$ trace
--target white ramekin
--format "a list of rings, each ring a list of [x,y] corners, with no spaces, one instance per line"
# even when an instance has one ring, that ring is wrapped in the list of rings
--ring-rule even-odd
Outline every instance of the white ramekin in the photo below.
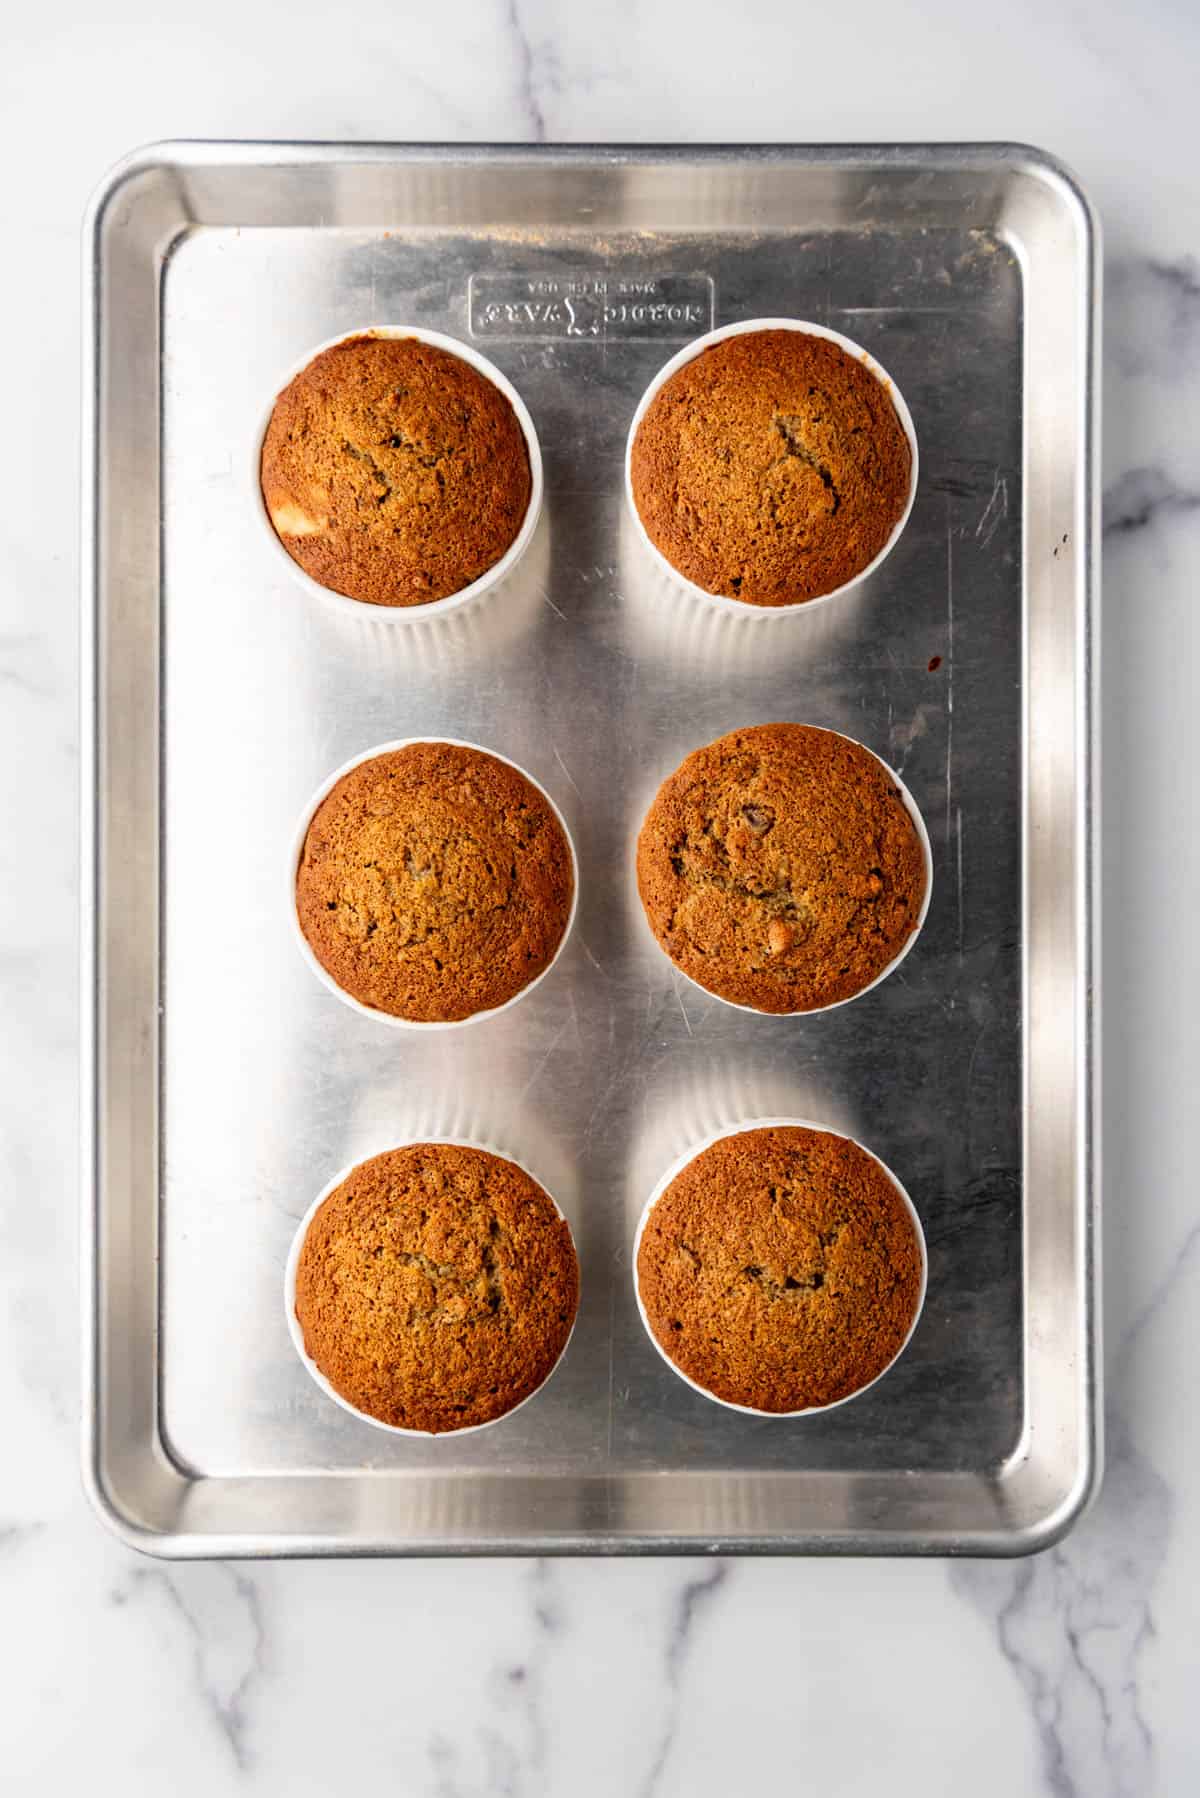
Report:
[[[792,1018],[817,1015],[853,1003],[877,987],[898,968],[913,948],[922,930],[928,914],[933,888],[933,861],[931,844],[923,816],[905,783],[892,767],[855,738],[826,726],[814,726],[861,748],[874,759],[897,789],[915,827],[923,852],[925,868],[925,891],[915,927],[893,959],[865,986],[844,998],[821,1005],[788,1012],[769,1011],[725,998],[695,979],[674,961],[660,943],[650,927],[637,883],[635,855],[634,887],[638,908],[655,945],[674,971],[705,996],[731,1008],[760,1017]]]
[[[665,364],[644,392],[631,423],[625,454],[625,494],[637,536],[657,566],[679,587],[697,599],[743,617],[757,616],[778,617],[810,612],[813,607],[846,594],[877,572],[900,538],[910,516],[918,484],[918,446],[914,423],[900,389],[879,363],[861,346],[841,333],[815,323],[787,318],[762,318],[741,321],[720,327],[689,343]],[[770,330],[789,330],[831,341],[863,363],[887,390],[908,441],[911,458],[910,486],[905,507],[882,549],[865,568],[830,592],[802,601],[776,606],[760,606],[732,595],[715,594],[687,578],[651,540],[636,505],[632,481],[632,455],[635,438],[644,415],[663,385],[678,369],[720,341],[733,336]]]
[[[392,1152],[385,1149],[363,1156],[340,1171],[318,1194],[297,1226],[284,1271],[285,1316],[290,1339],[303,1366],[321,1391],[349,1414],[379,1430],[394,1436],[435,1440],[460,1437],[489,1429],[513,1416],[541,1392],[562,1361],[574,1333],[578,1309],[558,1357],[537,1387],[510,1409],[484,1422],[446,1431],[425,1431],[392,1425],[359,1409],[338,1392],[305,1351],[303,1333],[296,1315],[295,1294],[298,1265],[307,1231],[322,1204],[357,1168],[382,1153]],[[435,1145],[473,1149],[512,1163],[542,1188],[570,1232],[570,1224],[552,1194],[532,1172],[515,1158],[480,1142],[439,1137]],[[392,1145],[393,1150],[414,1146],[409,1142]]]
[[[305,590],[350,617],[377,616],[397,621],[430,619],[448,613],[482,596],[510,575],[532,540],[543,505],[544,475],[539,441],[531,416],[521,396],[502,371],[470,345],[439,332],[413,326],[368,325],[338,335],[312,347],[275,384],[254,437],[251,496],[253,508],[274,553],[286,566],[289,573]],[[453,354],[485,376],[510,403],[521,427],[529,456],[531,487],[526,513],[517,536],[501,558],[471,584],[443,598],[409,606],[386,606],[349,597],[321,584],[291,557],[271,523],[262,494],[261,461],[264,438],[280,394],[317,356],[343,342],[366,336],[397,339],[411,338]]]
[[[542,785],[519,764],[490,747],[462,739],[440,736],[418,736],[382,743],[352,757],[327,777],[305,808],[291,841],[288,863],[288,907],[293,933],[305,961],[323,984],[353,1010],[391,1026],[414,1031],[436,1031],[460,1029],[496,1017],[525,998],[549,974],[559,958],[571,934],[577,913],[579,896],[579,862],[574,840],[562,812]],[[573,885],[571,904],[564,932],[549,963],[505,1003],[456,1020],[409,1020],[369,1006],[341,988],[317,958],[301,928],[296,905],[296,876],[308,830],[319,806],[342,778],[366,761],[426,741],[474,750],[516,769],[544,799],[563,832],[570,854]]]
[[[856,1139],[806,1119],[791,1117],[769,1117],[745,1121],[717,1132],[693,1145],[671,1165],[652,1191],[639,1220],[633,1246],[633,1284],[638,1311],[647,1336],[662,1359],[679,1379],[714,1404],[748,1415],[775,1420],[793,1419],[826,1413],[858,1399],[880,1381],[894,1367],[912,1339],[923,1312],[928,1282],[928,1252],[921,1220],[905,1188],[886,1164]],[[837,1136],[862,1150],[882,1170],[904,1202],[916,1230],[922,1265],[920,1289],[909,1329],[890,1361],[867,1383],[834,1402],[785,1412],[766,1411],[724,1400],[688,1376],[666,1353],[652,1330],[643,1305],[637,1273],[638,1254],[645,1227],[654,1207],[676,1177],[698,1156],[719,1141],[760,1129],[797,1127]]]

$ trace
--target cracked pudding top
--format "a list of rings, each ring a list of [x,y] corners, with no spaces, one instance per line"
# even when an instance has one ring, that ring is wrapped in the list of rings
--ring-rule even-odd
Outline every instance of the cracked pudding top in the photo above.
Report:
[[[340,1395],[357,1409],[395,1427],[441,1433],[492,1421],[523,1401],[548,1377],[567,1342],[578,1305],[578,1266],[569,1228],[544,1190],[516,1164],[479,1149],[427,1142],[386,1152],[358,1165],[320,1205],[306,1232],[297,1267],[294,1306],[308,1356]]]
[[[661,786],[642,825],[637,848],[637,881],[646,916],[661,947],[690,979],[725,1000],[770,1013],[804,1012],[850,998],[874,981],[899,954],[919,923],[927,878],[924,848],[899,789],[883,765],[862,746],[828,729],[778,722],[738,730],[692,753]]]
[[[912,464],[909,442],[885,384],[860,360],[832,341],[793,330],[763,330],[723,338],[680,367],[657,392],[638,427],[631,453],[631,480],[636,508],[650,540],[680,574],[707,591],[766,608],[795,605],[832,592],[862,572],[883,549],[908,504]]]
[[[390,338],[366,334],[342,341],[319,353],[278,396],[264,439],[260,473],[263,500],[276,534],[293,560],[321,585],[356,600],[389,607],[420,606],[462,591],[501,559],[522,529],[532,489],[526,437],[509,401],[481,372],[458,356],[411,337]]]
[[[902,1195],[878,1162],[851,1141],[832,1133],[798,1126],[770,1126],[726,1136],[702,1151],[674,1178],[650,1211],[638,1246],[636,1273],[639,1295],[652,1335],[670,1361],[699,1386],[725,1402],[778,1413],[832,1404],[874,1380],[903,1347],[920,1301],[924,1262],[918,1233]]]
[[[544,794],[518,769],[479,749],[447,742],[421,741],[373,756],[344,775],[314,810],[296,870],[296,908],[300,927],[317,960],[339,987],[363,1004],[411,1022],[456,1022],[505,1004],[553,961],[570,919],[575,880],[572,854],[564,830]]]

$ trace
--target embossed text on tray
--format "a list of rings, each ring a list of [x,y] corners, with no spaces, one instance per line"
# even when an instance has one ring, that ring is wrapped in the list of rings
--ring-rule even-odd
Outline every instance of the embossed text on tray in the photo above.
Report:
[[[712,329],[714,317],[714,284],[705,274],[665,274],[656,277],[560,273],[548,276],[529,276],[518,273],[487,273],[469,278],[469,328],[475,338],[600,341],[612,338],[684,340]]]

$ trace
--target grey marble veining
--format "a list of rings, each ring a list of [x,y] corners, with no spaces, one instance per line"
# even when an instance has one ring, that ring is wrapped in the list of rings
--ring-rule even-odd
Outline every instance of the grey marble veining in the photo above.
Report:
[[[1189,513],[1200,506],[1200,492],[1180,487],[1159,464],[1127,470],[1107,489],[1103,497],[1102,526],[1105,536],[1141,531],[1164,515]]]
[[[181,1623],[191,1644],[193,1684],[216,1728],[226,1740],[232,1762],[237,1771],[248,1771],[254,1763],[247,1738],[251,1702],[263,1669],[264,1624],[258,1588],[250,1575],[233,1566],[214,1565],[197,1571],[199,1576],[180,1581],[171,1569],[135,1564],[109,1593],[110,1604],[144,1611],[157,1606],[170,1628]]]
[[[1193,1616],[1200,1579],[1200,1449],[1196,1429],[1200,1208],[1189,1125],[1200,1066],[1194,897],[1200,885],[1190,747],[1200,675],[1195,596],[1200,579],[1200,203],[1193,150],[1197,17],[1174,0],[1089,15],[1063,0],[990,14],[932,0],[923,24],[869,0],[851,22],[864,53],[846,56],[848,18],[753,0],[733,12],[677,1],[588,13],[539,0],[484,0],[441,13],[403,5],[342,33],[311,0],[250,10],[226,0],[170,16],[140,0],[107,19],[71,0],[50,15],[22,7],[5,16],[1,127],[9,148],[8,241],[21,255],[2,292],[8,336],[0,550],[0,970],[6,999],[0,1022],[0,1384],[8,1435],[0,1487],[0,1578],[4,1609],[0,1790],[324,1794],[357,1786],[417,1798],[704,1797],[779,1783],[825,1790],[1127,1798],[1195,1791],[1200,1769]],[[807,138],[1026,137],[1062,154],[1093,188],[1107,232],[1105,699],[1106,1292],[1110,1371],[1109,1478],[1094,1511],[1057,1550],[1013,1565],[634,1563],[147,1567],[108,1539],[85,1511],[76,1476],[75,1107],[75,466],[78,217],[91,182],[132,142],[182,133],[292,137]]]
[[[730,1578],[731,1564],[717,1562],[683,1583],[675,1595],[664,1657],[667,1693],[660,1736],[645,1775],[638,1788],[639,1798],[653,1798],[661,1790],[681,1723],[683,1682],[689,1653],[696,1630]]]

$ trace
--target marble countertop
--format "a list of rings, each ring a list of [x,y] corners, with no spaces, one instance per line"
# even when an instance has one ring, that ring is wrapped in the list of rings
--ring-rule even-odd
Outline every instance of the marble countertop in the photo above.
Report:
[[[1200,1580],[1200,1434],[1192,1426],[1199,1377],[1200,1193],[1185,1128],[1199,1082],[1196,799],[1185,760],[1200,679],[1200,187],[1195,174],[1195,72],[1200,60],[1200,14],[1180,0],[1094,10],[1070,0],[1017,0],[1002,13],[932,0],[918,12],[867,0],[852,14],[766,0],[558,7],[550,0],[471,0],[450,10],[400,3],[354,15],[315,5],[88,6],[11,11],[0,34],[0,128],[7,141],[3,477],[0,522],[0,955],[6,999],[0,1019],[0,1387],[8,1435],[0,1493],[0,1790],[43,1794],[86,1782],[103,1791],[314,1794],[380,1787],[408,1798],[697,1798],[764,1788],[1106,1798],[1197,1790],[1200,1762],[1193,1619]],[[1021,1563],[525,1562],[156,1565],[125,1550],[95,1522],[78,1484],[76,1189],[77,456],[80,214],[104,168],[139,141],[184,136],[657,141],[1025,139],[1070,162],[1097,201],[1106,238],[1104,748],[1105,1240],[1109,1474],[1096,1508],[1059,1548]]]

